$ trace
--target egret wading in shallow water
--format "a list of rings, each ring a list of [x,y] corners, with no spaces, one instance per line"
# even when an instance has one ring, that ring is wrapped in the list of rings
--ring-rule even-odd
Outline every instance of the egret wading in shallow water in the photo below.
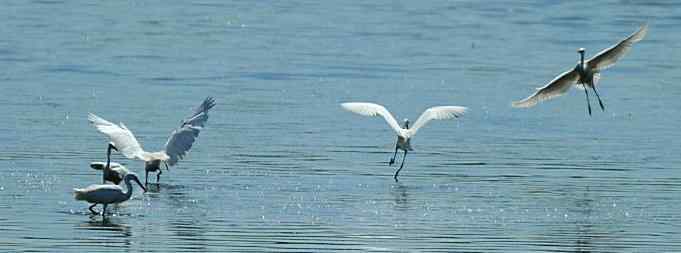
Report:
[[[404,153],[401,165],[394,175],[394,179],[397,183],[399,173],[402,169],[408,152],[413,150],[410,144],[411,139],[421,127],[425,126],[430,121],[436,119],[449,119],[461,117],[467,109],[466,107],[456,106],[442,106],[432,107],[423,112],[413,125],[410,128],[408,119],[404,119],[404,127],[400,127],[396,120],[386,108],[380,105],[372,103],[364,103],[353,102],[340,104],[344,109],[365,116],[382,116],[388,124],[397,134],[397,141],[394,155],[389,162],[390,166],[395,163],[395,159],[399,150],[403,150]]]
[[[90,168],[97,170],[101,170],[103,175],[103,184],[106,184],[107,181],[111,182],[117,185],[122,181],[124,177],[129,171],[123,166],[118,163],[111,162],[111,151],[114,150],[119,151],[112,143],[109,143],[107,150],[107,158],[106,163],[98,162],[94,162],[90,163]]]
[[[98,213],[93,208],[98,204],[103,204],[102,216],[106,217],[106,209],[109,204],[117,204],[129,200],[133,192],[131,181],[135,181],[140,186],[145,193],[146,189],[141,183],[135,173],[129,173],[123,178],[128,191],[124,191],[121,186],[108,184],[94,185],[82,189],[74,188],[74,196],[76,200],[86,201],[93,204],[89,208],[93,215]]]
[[[631,48],[633,44],[643,39],[647,32],[647,23],[637,31],[618,43],[600,52],[595,56],[585,61],[584,58],[585,48],[577,49],[580,56],[580,60],[575,68],[560,75],[543,87],[538,88],[536,92],[524,100],[512,102],[512,107],[531,107],[540,102],[560,96],[566,93],[572,85],[585,90],[588,112],[591,116],[591,109],[588,88],[592,89],[598,100],[601,108],[604,112],[604,106],[596,87],[600,78],[600,72],[614,65],[618,59],[625,55]]]
[[[160,165],[163,162],[166,168],[174,165],[185,156],[192,146],[208,119],[208,112],[215,104],[214,98],[208,97],[203,102],[191,115],[182,121],[180,127],[172,132],[165,145],[165,149],[157,152],[150,152],[144,151],[132,132],[122,123],[117,125],[90,113],[88,119],[91,124],[100,132],[109,137],[111,141],[123,155],[130,159],[138,159],[145,162],[145,184],[148,184],[148,173],[158,171],[157,176],[157,184],[162,173]]]
[[[104,174],[105,180],[113,183],[118,185],[122,181],[124,177],[130,171],[126,167],[118,163],[114,162],[110,162],[109,174]],[[91,162],[90,167],[95,170],[103,171],[106,166],[106,162]]]

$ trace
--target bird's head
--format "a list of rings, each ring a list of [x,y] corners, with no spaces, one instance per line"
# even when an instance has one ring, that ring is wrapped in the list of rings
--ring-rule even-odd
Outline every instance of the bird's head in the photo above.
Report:
[[[131,181],[135,181],[141,188],[145,193],[147,190],[140,181],[137,176],[134,172],[130,172],[125,175],[124,180],[127,184],[128,183]]]
[[[403,124],[405,129],[409,129],[409,123],[410,123],[408,119],[404,119],[404,123]]]
[[[112,142],[109,142],[108,147],[109,153],[111,149],[118,151],[118,150]]]
[[[584,54],[585,50],[585,48],[580,48],[576,51],[579,52],[577,53]]]

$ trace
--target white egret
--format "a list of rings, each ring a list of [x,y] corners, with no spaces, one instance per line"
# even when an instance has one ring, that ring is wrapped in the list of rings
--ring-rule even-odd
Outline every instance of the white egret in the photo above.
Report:
[[[404,119],[404,127],[400,127],[396,120],[386,108],[380,105],[372,103],[353,102],[349,103],[342,103],[341,106],[347,110],[365,116],[382,116],[388,124],[396,133],[398,137],[394,155],[390,160],[389,165],[394,164],[398,150],[403,150],[404,154],[401,165],[394,175],[394,179],[397,183],[399,173],[403,167],[408,152],[413,150],[410,144],[411,139],[421,127],[425,126],[430,121],[436,119],[449,119],[461,117],[467,109],[466,107],[456,106],[438,106],[429,108],[422,113],[411,128],[409,126],[409,120]]]
[[[102,216],[105,217],[106,213],[106,209],[109,204],[117,204],[129,200],[133,192],[131,181],[133,180],[141,187],[144,192],[146,192],[146,188],[141,183],[135,173],[127,173],[124,178],[127,189],[125,192],[121,186],[108,184],[94,185],[82,189],[74,188],[74,196],[76,200],[86,201],[93,204],[88,209],[94,214],[98,214],[93,208],[98,204],[102,204],[103,206]]]
[[[168,170],[168,165],[173,166],[186,155],[203,128],[208,118],[208,112],[215,104],[214,98],[208,97],[194,111],[190,116],[183,120],[179,128],[174,130],[167,141],[164,150],[156,152],[150,152],[144,151],[132,132],[122,123],[117,125],[90,113],[88,118],[90,123],[94,125],[98,131],[108,136],[121,153],[129,159],[138,159],[145,162],[145,184],[148,184],[148,176],[149,172],[158,171],[157,176],[157,184],[162,173],[160,166],[162,161]]]
[[[584,56],[585,48],[578,49],[580,56],[580,60],[574,69],[565,72],[560,75],[541,88],[538,88],[536,92],[524,100],[512,102],[512,106],[525,108],[533,106],[540,102],[560,96],[566,93],[569,89],[573,85],[585,91],[589,116],[591,113],[591,108],[589,98],[589,94],[587,88],[591,88],[594,92],[598,99],[600,107],[604,112],[604,106],[598,93],[596,87],[599,80],[601,71],[614,65],[618,59],[625,55],[631,48],[633,44],[643,39],[647,33],[647,24],[644,24],[640,29],[616,44],[600,52],[590,59],[584,61]]]
[[[107,171],[109,172],[104,172],[104,168],[106,168],[106,163],[102,162],[91,162],[90,167],[95,170],[99,170],[103,171],[104,175],[104,180],[111,182],[115,184],[118,184],[123,180],[124,176],[130,171],[126,167],[118,163],[114,162],[110,162],[110,167]]]
[[[107,150],[107,159],[105,163],[101,162],[94,162],[90,163],[90,167],[93,169],[102,171],[103,179],[102,183],[104,184],[108,181],[113,183],[117,185],[122,181],[124,177],[128,172],[127,168],[118,163],[111,162],[111,151],[114,150],[119,151],[113,144],[109,142]]]

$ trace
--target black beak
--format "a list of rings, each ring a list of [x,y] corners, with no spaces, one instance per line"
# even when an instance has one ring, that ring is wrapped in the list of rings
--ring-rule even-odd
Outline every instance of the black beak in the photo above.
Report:
[[[137,178],[134,178],[135,182],[141,187],[144,192],[147,192],[147,190],[141,183]]]

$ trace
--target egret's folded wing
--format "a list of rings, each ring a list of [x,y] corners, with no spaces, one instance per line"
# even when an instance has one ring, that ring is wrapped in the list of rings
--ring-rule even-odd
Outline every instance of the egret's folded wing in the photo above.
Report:
[[[614,45],[609,48],[605,49],[587,61],[589,68],[599,71],[610,67],[615,64],[617,60],[629,52],[633,44],[643,39],[647,33],[648,27],[646,23],[637,31],[632,34],[628,37]]]
[[[123,190],[120,186],[116,185],[111,185],[108,184],[104,185],[90,185],[89,187],[82,189],[74,189],[75,200],[84,200],[90,202],[98,202],[102,203],[113,202],[121,198]]]
[[[402,135],[402,129],[399,125],[395,119],[388,110],[384,107],[380,105],[372,103],[356,102],[350,102],[348,103],[342,103],[341,106],[345,109],[352,112],[362,115],[367,116],[382,116],[388,124],[398,135]]]
[[[143,155],[145,152],[140,145],[131,131],[121,123],[120,126],[112,123],[99,117],[94,114],[90,113],[88,117],[89,122],[100,132],[106,135],[116,147],[120,153],[130,159],[139,159],[144,160]]]
[[[533,106],[540,102],[554,98],[562,95],[566,93],[569,88],[578,80],[579,74],[573,69],[565,72],[560,75],[543,87],[539,88],[536,92],[524,100],[512,102],[512,106],[515,107],[525,108]]]
[[[104,162],[91,162],[90,165],[91,168],[97,170],[103,170],[106,165],[106,163]],[[110,169],[122,167],[124,168],[124,166],[118,163],[114,162],[110,162]]]
[[[458,106],[438,106],[436,107],[432,107],[423,112],[415,122],[411,128],[409,128],[408,133],[409,137],[414,136],[419,129],[426,125],[429,121],[434,120],[440,120],[457,118],[463,116],[467,109],[466,107]]]

